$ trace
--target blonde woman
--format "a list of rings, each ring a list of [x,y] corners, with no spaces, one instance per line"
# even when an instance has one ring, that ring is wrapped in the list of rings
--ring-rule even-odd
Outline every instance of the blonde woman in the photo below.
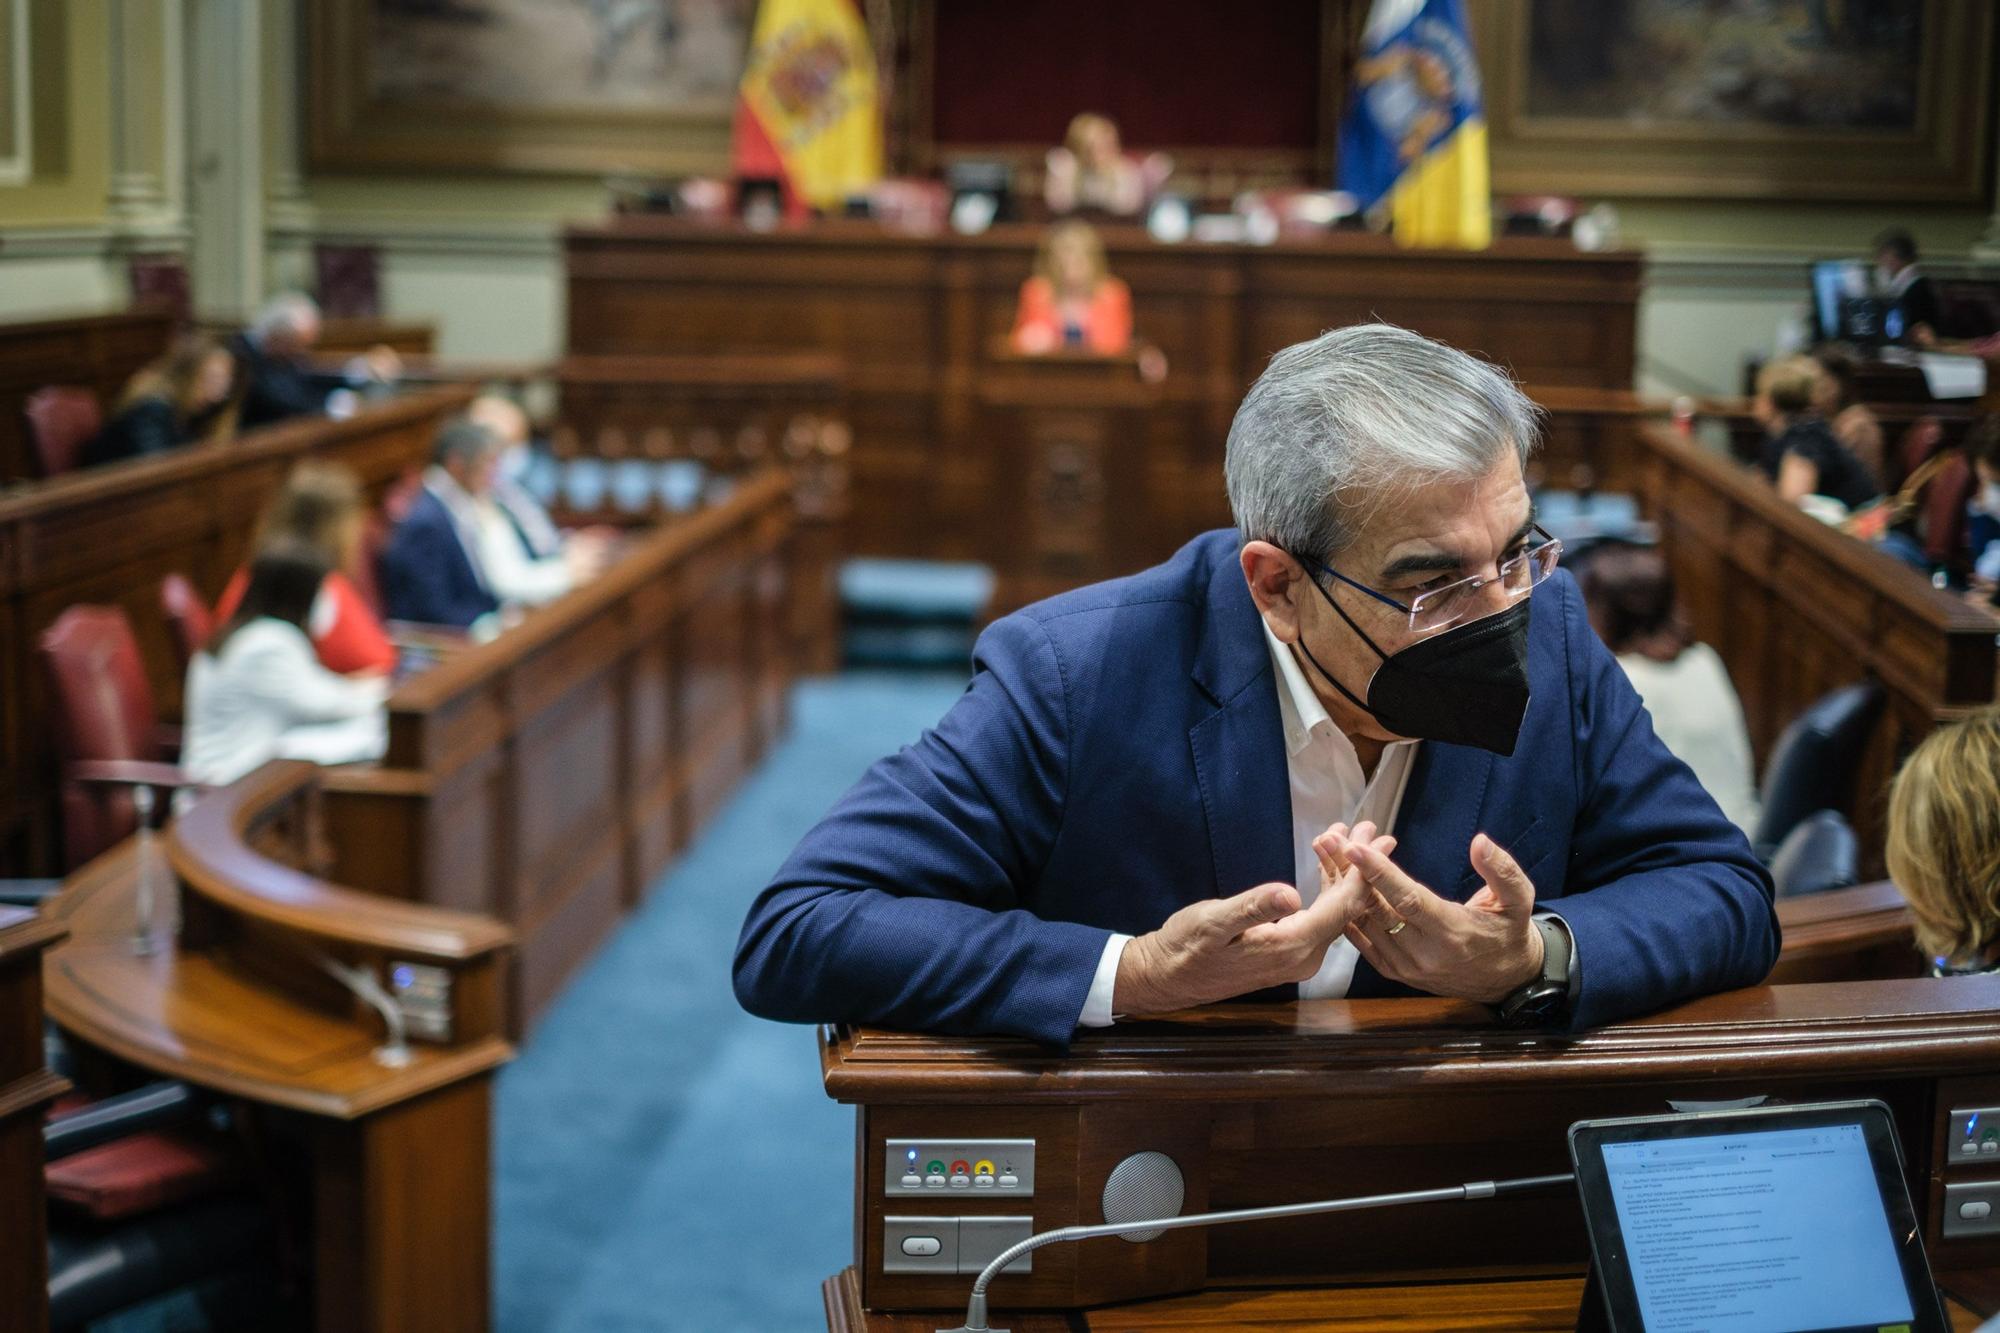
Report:
[[[90,467],[168,451],[206,439],[227,435],[232,424],[227,407],[231,394],[234,366],[228,351],[213,340],[199,335],[186,335],[176,341],[166,356],[140,370],[126,386],[113,416],[83,450],[82,465]]]
[[[1084,209],[1128,218],[1141,212],[1171,169],[1171,163],[1159,153],[1138,162],[1124,152],[1117,123],[1102,114],[1087,111],[1072,118],[1062,146],[1048,152],[1043,197],[1052,214],[1061,215]]]
[[[1023,285],[1011,342],[1019,352],[1041,354],[1068,348],[1115,356],[1129,350],[1131,339],[1131,309],[1129,288],[1109,273],[1103,244],[1094,228],[1080,221],[1066,221],[1051,227],[1042,240],[1033,275]]]
[[[1962,721],[1934,732],[1914,750],[1896,778],[1891,791],[1886,851],[1888,870],[1913,909],[1917,943],[1934,961],[1933,974],[1943,976],[2000,971],[2000,706],[1990,706]]]
[[[1767,433],[1759,464],[1785,501],[1802,505],[1810,496],[1825,496],[1852,512],[1880,496],[1880,485],[1864,463],[1840,441],[1815,407],[1825,394],[1826,373],[1812,357],[1794,356],[1771,363],[1760,371],[1752,411]]]

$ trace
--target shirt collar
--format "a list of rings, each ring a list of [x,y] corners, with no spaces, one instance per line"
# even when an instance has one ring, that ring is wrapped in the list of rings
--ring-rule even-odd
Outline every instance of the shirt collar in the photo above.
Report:
[[[427,468],[424,474],[424,485],[436,495],[453,513],[462,515],[476,513],[477,505],[473,496],[466,490],[441,466],[433,464]]]
[[[1917,279],[1920,275],[1916,264],[1912,263],[1898,272],[1887,287],[1887,295],[1893,298],[1900,298]]]
[[[1260,614],[1258,622],[1267,642],[1273,664],[1281,716],[1289,756],[1295,757],[1315,736],[1325,734],[1321,728],[1340,735],[1325,707],[1307,681],[1295,655],[1271,630]]]

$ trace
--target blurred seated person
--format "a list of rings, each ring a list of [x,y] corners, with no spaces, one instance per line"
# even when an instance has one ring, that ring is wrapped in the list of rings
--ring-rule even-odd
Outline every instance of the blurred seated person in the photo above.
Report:
[[[1885,855],[1889,874],[1912,908],[1917,945],[1932,958],[1934,975],[2000,972],[2000,706],[1990,705],[1967,718],[1934,731],[1912,751],[1890,789]]]
[[[1970,560],[1972,597],[1979,602],[1990,602],[2000,591],[2000,415],[1987,415],[1969,429],[1963,447],[1978,486],[1967,504],[1966,542]]]
[[[231,339],[230,349],[237,362],[244,392],[239,424],[247,429],[299,416],[319,414],[340,403],[332,396],[344,389],[350,394],[389,385],[402,373],[400,356],[382,344],[350,360],[341,374],[316,369],[309,360],[321,333],[321,318],[316,302],[296,291],[272,298],[249,328]]]
[[[378,759],[385,752],[387,680],[381,676],[349,677],[328,671],[320,662],[306,630],[330,570],[317,548],[288,538],[267,543],[252,560],[242,597],[211,643],[190,661],[186,685],[183,765],[195,781],[215,785],[233,782],[273,758],[294,758],[329,764]]]
[[[566,534],[556,527],[543,507],[521,484],[531,455],[530,424],[525,412],[512,400],[494,393],[477,398],[467,409],[466,417],[487,429],[498,441],[499,453],[490,490],[480,508],[482,541],[480,551],[492,589],[503,602],[535,606],[552,600],[600,573],[613,546],[609,531],[594,529]]]
[[[1752,411],[1766,431],[1767,439],[1760,456],[1760,467],[1786,502],[1802,505],[1811,496],[1828,496],[1850,512],[1879,497],[1881,489],[1864,464],[1839,440],[1813,407],[1824,391],[1819,385],[1825,374],[1811,357],[1795,356],[1772,362],[1759,373]]]
[[[498,440],[487,428],[461,415],[446,423],[437,436],[419,495],[395,530],[379,564],[386,614],[390,619],[467,629],[480,638],[497,633],[501,599],[491,582],[483,558],[481,503],[491,488],[499,451]]]
[[[306,460],[295,467],[261,519],[253,551],[278,542],[300,544],[317,551],[328,570],[305,627],[322,667],[340,674],[388,674],[396,665],[397,653],[381,623],[350,577],[359,566],[367,503],[357,477],[347,468],[330,462]],[[244,567],[233,575],[218,601],[215,614],[219,623],[230,620],[247,586],[249,571]]]
[[[1131,308],[1129,288],[1109,273],[1102,239],[1088,223],[1072,220],[1054,224],[1042,238],[1033,275],[1023,283],[1011,342],[1016,350],[1033,356],[1070,348],[1114,356],[1128,351],[1131,343]]]
[[[1145,209],[1171,170],[1171,160],[1158,153],[1137,160],[1124,152],[1116,123],[1102,114],[1086,112],[1073,117],[1062,145],[1047,154],[1043,199],[1052,213],[1059,215],[1085,210],[1121,217],[1135,217]]]
[[[1917,245],[1908,231],[1898,228],[1885,231],[1875,239],[1875,289],[1885,306],[1885,328],[1900,328],[1899,339],[1921,346],[1929,346],[1935,343],[1939,326],[1940,304],[1933,286],[1917,267]]]
[[[1591,625],[1614,655],[1651,715],[1654,730],[1669,751],[1686,764],[1732,822],[1748,833],[1759,815],[1752,756],[1743,709],[1724,664],[1712,647],[1693,640],[1679,612],[1675,583],[1664,555],[1656,548],[1616,542],[1597,547],[1583,562],[1577,576]]]
[[[233,360],[226,348],[205,336],[190,334],[178,337],[166,356],[140,370],[125,387],[115,412],[97,436],[85,444],[81,462],[86,468],[173,450],[189,444],[228,434],[231,424],[227,410],[234,374]]]
[[[1855,361],[1851,353],[1834,346],[1815,352],[1814,357],[1822,373],[1815,390],[1814,411],[1826,422],[1834,437],[1861,462],[1880,488],[1886,480],[1884,433],[1879,419],[1870,407],[1857,399],[1854,390]]]

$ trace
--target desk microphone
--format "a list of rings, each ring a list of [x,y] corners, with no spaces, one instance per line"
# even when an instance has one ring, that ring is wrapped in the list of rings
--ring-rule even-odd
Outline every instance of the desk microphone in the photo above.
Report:
[[[987,1289],[993,1279],[1016,1258],[1049,1244],[1118,1236],[1133,1240],[1151,1240],[1165,1231],[1241,1222],[1271,1220],[1424,1203],[1493,1198],[1573,1184],[1575,1175],[1567,1173],[1499,1181],[1478,1181],[1440,1188],[1179,1216],[1170,1215],[1179,1205],[1179,1190],[1169,1190],[1156,1197],[1162,1206],[1147,1210],[1141,1203],[1144,1191],[1124,1191],[1134,1204],[1129,1214],[1100,1225],[1070,1226],[1032,1235],[1001,1252],[978,1276],[970,1293],[964,1325],[936,1333],[1010,1333],[1007,1329],[992,1329],[987,1322]],[[1107,1190],[1107,1217],[1118,1211],[1111,1191]]]

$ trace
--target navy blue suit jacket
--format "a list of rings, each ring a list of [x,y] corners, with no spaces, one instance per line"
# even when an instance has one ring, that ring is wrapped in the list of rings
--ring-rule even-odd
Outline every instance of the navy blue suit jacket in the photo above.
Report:
[[[381,558],[379,571],[387,617],[393,619],[466,628],[481,616],[498,609],[497,599],[482,585],[465,550],[452,516],[442,501],[426,487],[395,530]]]
[[[1157,568],[1054,598],[996,622],[979,639],[968,691],[920,741],[875,764],[799,845],[749,912],[734,964],[737,996],[751,1012],[785,1021],[851,1021],[946,1033],[1017,1033],[1060,1045],[1069,1041],[1110,932],[1146,933],[1187,903],[1294,877],[1289,780],[1273,666],[1238,559],[1236,532],[1204,534]],[[1561,573],[1533,593],[1529,659],[1532,700],[1513,756],[1429,741],[1420,747],[1398,814],[1394,860],[1418,881],[1460,902],[1481,887],[1468,848],[1481,830],[1509,849],[1575,938],[1581,973],[1573,1024],[1592,1027],[1700,994],[1759,982],[1779,947],[1770,880],[1739,831],[1656,737],[1639,697],[1589,626],[1576,585]],[[1350,996],[1412,994],[1359,961]]]

